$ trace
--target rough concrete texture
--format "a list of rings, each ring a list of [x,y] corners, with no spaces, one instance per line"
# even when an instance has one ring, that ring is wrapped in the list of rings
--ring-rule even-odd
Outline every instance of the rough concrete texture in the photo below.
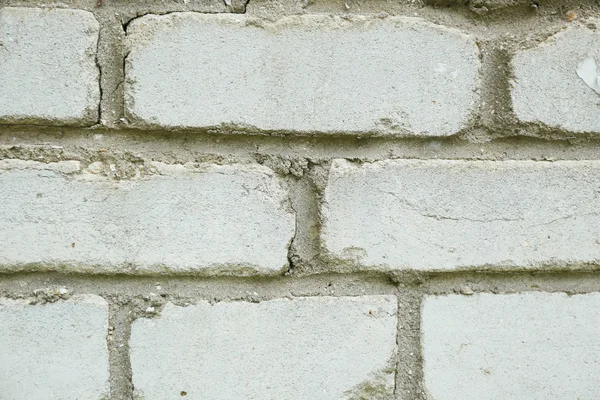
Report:
[[[39,400],[46,399],[96,399],[107,398],[109,391],[108,352],[106,342],[106,337],[108,330],[108,305],[101,297],[90,295],[86,296],[74,296],[70,300],[40,305],[30,305],[24,300],[0,299],[0,377],[0,398],[8,400],[25,399]]]
[[[599,211],[600,163],[593,161],[534,162],[530,161],[477,162],[440,160],[388,160],[360,166],[338,159],[332,166],[323,204],[323,245],[330,257],[351,268],[441,270],[468,269],[517,269],[560,268],[598,262],[600,257]]]
[[[2,200],[0,211],[0,264],[4,270],[56,270],[102,272],[155,273],[180,272],[248,274],[257,273],[275,274],[288,267],[287,255],[288,245],[294,233],[294,217],[288,207],[285,183],[267,168],[255,165],[239,165],[219,166],[211,164],[184,165],[148,164],[146,173],[123,180],[110,179],[104,174],[118,174],[113,165],[95,162],[84,168],[75,160],[47,164],[29,161],[0,160],[0,196]]]
[[[427,297],[424,302],[422,316],[422,340],[424,364],[424,381],[429,400],[464,400],[466,392],[472,398],[495,400],[513,399],[517,400],[576,399],[596,399],[600,397],[598,378],[600,374],[600,321],[597,316],[597,311],[600,306],[600,297],[598,293],[570,296],[563,293],[547,293],[533,292],[508,295],[478,294],[471,296],[452,295]]]
[[[99,31],[99,25],[92,13],[77,10],[22,8],[0,8],[0,123],[50,124],[57,125],[94,125],[98,120],[98,111],[100,96],[99,70],[96,64],[96,54]]]
[[[207,127],[234,126],[251,130],[385,134],[408,134],[439,136],[455,134],[469,124],[472,112],[478,101],[479,67],[478,49],[473,38],[456,30],[434,25],[415,18],[383,18],[319,16],[315,15],[286,17],[274,22],[249,18],[242,15],[204,15],[193,13],[176,13],[163,16],[147,16],[134,20],[127,29],[131,51],[126,60],[126,106],[131,120],[142,126],[185,127]]]
[[[501,9],[509,7],[513,7],[521,5],[527,5],[532,4],[532,0],[469,0],[468,4],[473,11],[480,12],[484,13],[489,11]]]
[[[136,320],[132,326],[130,349],[134,386],[144,400],[174,398],[185,392],[185,399],[351,399],[389,399],[393,397],[396,340],[397,304],[395,296],[361,296],[357,297],[325,297],[278,299],[259,303],[223,302],[212,305],[204,301],[184,308],[167,304],[159,318]]]
[[[600,64],[600,36],[596,28],[598,21],[592,19],[588,25],[577,23],[554,35],[538,46],[530,49],[517,52],[512,61],[514,78],[511,89],[514,112],[520,121],[541,124],[551,127],[576,132],[600,132],[600,120],[599,116],[600,96],[577,75],[578,66],[587,58],[591,58]]]
[[[487,13],[489,11],[499,10],[510,7],[515,7],[521,5],[529,5],[531,0],[424,0],[425,4],[433,5],[452,6],[468,6],[471,10],[481,14]]]

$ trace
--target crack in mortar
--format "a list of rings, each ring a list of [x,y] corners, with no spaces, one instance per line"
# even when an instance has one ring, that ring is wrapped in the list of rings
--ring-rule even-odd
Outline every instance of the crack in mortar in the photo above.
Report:
[[[225,5],[232,10],[229,12],[222,12],[224,13],[206,11],[188,10],[177,10],[160,12],[152,11],[137,14],[137,15],[125,20],[122,24],[123,29],[126,34],[130,25],[133,21],[148,15],[153,16],[161,16],[173,14],[186,13],[209,14],[246,14],[246,7],[249,1],[247,0],[236,6],[232,4],[237,3],[237,0],[232,0],[232,3],[228,5],[226,0],[222,0]]]
[[[291,275],[294,271],[294,267],[295,263],[294,258],[297,257],[294,250],[295,247],[295,243],[298,233],[299,220],[297,211],[294,207],[292,203],[290,206],[294,213],[295,218],[294,219],[294,233],[292,237],[289,242],[287,249],[287,257],[288,265],[286,270],[285,275]]]
[[[98,55],[100,47],[100,43],[103,30],[101,27],[98,33],[98,38],[96,44],[95,63],[98,69],[98,79],[99,93],[100,99],[98,103],[98,117],[96,123],[102,125],[102,105],[104,100],[103,96],[102,81],[102,66],[99,60],[99,56]]]

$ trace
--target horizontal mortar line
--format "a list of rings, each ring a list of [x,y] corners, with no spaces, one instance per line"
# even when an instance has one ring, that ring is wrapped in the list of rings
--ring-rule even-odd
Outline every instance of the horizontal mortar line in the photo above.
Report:
[[[104,296],[121,296],[127,294],[133,297],[164,293],[175,298],[217,300],[246,300],[253,301],[284,297],[341,296],[356,296],[374,294],[396,294],[397,287],[389,277],[379,274],[325,274],[301,278],[289,277],[218,277],[206,278],[186,276],[165,276],[137,277],[122,275],[108,276],[41,272],[36,273],[0,274],[0,294],[27,294],[39,289],[63,287],[81,294],[98,294]]]
[[[0,276],[15,276],[23,274],[58,274],[64,276],[81,276],[96,277],[100,279],[126,277],[137,279],[159,280],[165,278],[200,280],[226,279],[237,280],[258,279],[267,281],[288,279],[295,281],[306,279],[318,279],[323,276],[352,276],[359,275],[378,277],[397,282],[411,276],[423,277],[448,276],[463,274],[493,275],[506,274],[515,274],[600,273],[600,264],[595,262],[582,262],[550,261],[527,266],[516,266],[511,264],[467,265],[450,268],[438,268],[432,267],[425,269],[402,266],[393,267],[388,265],[366,265],[355,263],[350,260],[334,260],[312,262],[310,270],[292,268],[292,272],[288,273],[287,265],[284,271],[274,271],[262,272],[258,270],[236,274],[235,270],[218,270],[204,269],[201,264],[197,269],[189,268],[182,270],[174,268],[168,269],[167,264],[163,264],[157,269],[128,269],[118,264],[98,267],[93,264],[82,265],[78,264],[62,263],[58,265],[33,262],[26,264],[0,264]]]
[[[19,158],[21,150],[26,159],[26,151],[38,149],[80,155],[87,159],[91,153],[100,152],[106,155],[130,152],[142,157],[147,156],[157,160],[173,160],[177,162],[195,161],[197,154],[235,155],[249,157],[261,154],[295,156],[315,160],[338,158],[349,158],[364,160],[406,158],[429,159],[507,160],[511,159],[558,160],[591,160],[600,159],[600,139],[562,140],[548,140],[525,137],[498,138],[484,143],[477,143],[457,138],[408,138],[304,137],[276,137],[233,135],[192,135],[171,133],[167,134],[142,134],[137,131],[113,132],[89,130],[45,132],[0,129],[0,158]],[[41,162],[45,159],[37,157]]]
[[[77,136],[91,133],[115,136],[124,135],[130,136],[163,138],[172,137],[186,137],[190,139],[206,137],[224,138],[240,136],[259,139],[268,138],[314,140],[332,139],[375,140],[466,140],[474,133],[489,140],[500,139],[535,139],[549,141],[594,141],[598,139],[598,132],[575,132],[557,127],[547,126],[541,123],[514,122],[500,123],[493,123],[489,125],[469,125],[464,127],[459,131],[450,135],[442,136],[430,135],[408,131],[396,133],[385,133],[375,130],[353,131],[340,130],[332,131],[318,131],[271,129],[231,125],[224,123],[218,126],[200,127],[170,127],[156,126],[138,127],[120,122],[115,126],[108,126],[99,124],[86,126],[60,125],[49,125],[41,121],[37,124],[4,123],[0,121],[0,135],[10,135],[16,132],[23,133],[27,132],[37,134]]]
[[[430,274],[418,278],[413,284],[418,286],[418,290],[424,295],[443,295],[454,294],[471,295],[479,293],[506,294],[532,292],[565,293],[569,295],[600,292],[600,271],[569,271],[557,272],[539,271],[541,272],[503,273],[493,273],[459,272],[451,274]],[[400,283],[400,287],[404,284]]]
[[[325,274],[300,277],[249,278],[225,277],[204,278],[169,276],[148,277],[83,275],[55,273],[41,273],[0,274],[0,297],[20,297],[33,294],[37,290],[67,288],[71,294],[95,294],[106,297],[117,296],[130,299],[163,294],[167,300],[249,301],[254,302],[280,298],[331,296],[336,297],[374,295],[402,295],[406,291],[423,295],[491,293],[497,294],[527,292],[560,292],[570,294],[580,294],[600,291],[600,271],[561,272],[481,273],[476,272],[436,273],[407,273],[395,277],[396,283],[388,275],[363,273],[345,274]]]

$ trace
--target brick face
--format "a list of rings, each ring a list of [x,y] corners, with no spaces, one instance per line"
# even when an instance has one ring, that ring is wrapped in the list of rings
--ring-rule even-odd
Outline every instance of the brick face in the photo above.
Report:
[[[92,125],[97,122],[100,96],[99,71],[95,61],[99,29],[99,24],[91,13],[79,10],[20,8],[0,8],[0,61],[0,123],[16,123],[66,125]]]
[[[582,24],[576,24],[552,36],[538,46],[517,52],[512,62],[514,77],[512,84],[512,98],[516,115],[523,122],[541,123],[553,127],[575,132],[600,132],[600,120],[597,116],[599,101],[598,94],[577,76],[578,65],[588,58],[600,62],[600,36],[595,29],[591,29]]]
[[[7,399],[16,399],[26,397],[32,399],[56,398],[67,399],[79,399],[83,398],[98,399],[108,395],[108,353],[106,341],[106,335],[108,331],[108,303],[97,296],[78,296],[68,301],[42,305],[29,305],[26,301],[20,300],[0,299],[0,373],[3,377],[0,381],[0,397]]]
[[[126,90],[127,108],[132,119],[142,124],[170,127],[217,127],[229,124],[256,130],[277,130],[306,132],[373,133],[388,135],[403,134],[434,136],[451,135],[466,127],[478,100],[479,60],[474,39],[455,30],[432,25],[416,19],[400,18],[371,19],[316,16],[288,17],[274,23],[264,21],[256,22],[242,16],[219,16],[192,14],[173,14],[165,16],[147,16],[131,22],[127,32],[131,50],[126,62]],[[164,41],[173,44],[165,48]]]
[[[600,390],[594,379],[600,372],[598,360],[600,326],[596,314],[600,301],[599,293],[570,296],[563,293],[523,293],[507,295],[479,294],[471,296],[431,296],[425,299],[422,315],[422,343],[424,351],[424,367],[425,387],[431,399],[440,400],[464,399],[465,392],[474,398],[499,399],[525,399],[572,398],[591,399],[600,396]]]
[[[549,163],[526,161],[487,162],[402,160],[368,163],[360,166],[344,161],[334,161],[323,201],[323,244],[329,256],[365,269],[405,269],[428,270],[484,269],[541,269],[557,265],[595,263],[600,257],[597,210],[600,165],[596,162],[559,162]]]
[[[287,247],[294,230],[294,216],[286,207],[286,191],[281,181],[267,168],[256,166],[232,166],[202,165],[188,168],[180,165],[153,164],[150,175],[123,181],[112,180],[101,174],[102,167],[110,170],[109,165],[95,164],[83,169],[77,162],[50,163],[20,162],[15,160],[0,164],[0,184],[3,192],[8,194],[0,211],[0,220],[5,229],[1,230],[0,264],[7,268],[56,270],[65,265],[72,271],[116,272],[120,271],[158,273],[165,271],[214,273],[223,271],[243,275],[257,271],[268,274],[279,273],[288,266]]]
[[[361,297],[277,299],[256,304],[241,302],[210,304],[204,302],[186,307],[167,305],[158,319],[140,319],[133,324],[130,344],[134,385],[140,396],[147,400],[174,397],[183,392],[191,399],[223,399],[306,398],[334,399],[373,396],[377,398],[391,398],[394,386],[393,365],[395,361],[396,300],[394,296],[361,296]]]

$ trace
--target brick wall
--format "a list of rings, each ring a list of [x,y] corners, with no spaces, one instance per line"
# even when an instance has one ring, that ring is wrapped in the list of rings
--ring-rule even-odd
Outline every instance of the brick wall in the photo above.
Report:
[[[396,399],[400,400],[507,399],[600,399],[600,281],[596,272],[600,263],[600,49],[600,7],[595,1],[447,0],[263,0],[105,1],[77,0],[46,4],[30,0],[0,0],[0,378],[0,399]]]

